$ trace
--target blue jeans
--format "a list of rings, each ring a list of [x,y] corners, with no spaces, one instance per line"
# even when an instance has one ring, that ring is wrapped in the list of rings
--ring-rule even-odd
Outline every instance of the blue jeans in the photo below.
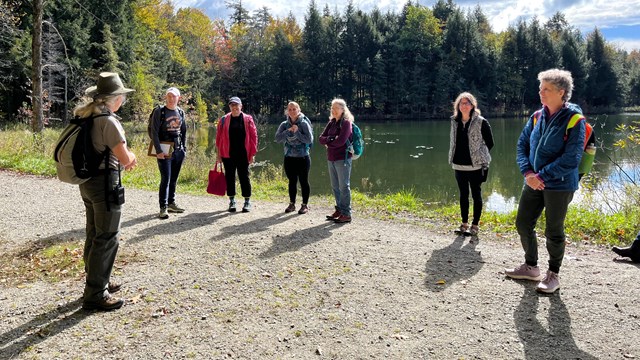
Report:
[[[342,215],[351,216],[351,207],[350,205],[351,201],[350,178],[352,164],[352,160],[350,157],[349,159],[336,161],[328,161],[328,169],[332,188],[336,202],[336,208]]]
[[[185,155],[184,150],[178,149],[173,152],[171,158],[165,159],[157,159],[158,166],[161,176],[161,180],[159,188],[159,204],[161,208],[167,206],[167,204],[175,202],[175,194],[177,181]]]

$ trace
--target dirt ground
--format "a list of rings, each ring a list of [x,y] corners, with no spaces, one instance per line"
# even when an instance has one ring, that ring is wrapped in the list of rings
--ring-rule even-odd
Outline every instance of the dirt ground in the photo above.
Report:
[[[568,247],[561,273],[561,289],[553,295],[537,295],[534,282],[506,280],[503,269],[523,262],[523,252],[516,235],[506,238],[484,232],[476,239],[456,237],[447,226],[427,226],[359,217],[356,207],[352,224],[338,225],[324,221],[332,209],[313,206],[307,215],[284,214],[286,194],[282,203],[255,202],[251,213],[227,213],[225,198],[206,196],[179,196],[178,201],[188,212],[157,220],[157,193],[127,189],[122,225],[120,251],[114,278],[125,284],[119,295],[128,300],[122,309],[105,313],[81,310],[82,275],[59,282],[41,281],[17,284],[0,283],[0,359],[230,359],[611,359],[640,358],[640,266],[616,261],[608,249],[584,245]],[[77,187],[51,179],[0,172],[0,253],[17,256],[37,244],[71,241],[84,243],[84,211]],[[540,265],[546,272],[547,254],[542,241]]]

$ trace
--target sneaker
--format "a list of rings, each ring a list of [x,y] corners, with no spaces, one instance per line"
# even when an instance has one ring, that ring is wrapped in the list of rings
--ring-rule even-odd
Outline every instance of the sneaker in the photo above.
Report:
[[[462,235],[467,236],[468,233],[470,237],[469,230],[469,229],[468,225],[462,224],[455,230],[454,229],[454,233],[458,235]]]
[[[333,214],[329,215],[326,216],[326,219],[329,220],[334,220],[340,217],[341,215],[340,211],[336,210]]]
[[[108,289],[109,293],[113,293],[118,292],[121,288],[122,284],[117,283],[113,281],[110,281],[108,284]]]
[[[294,203],[290,203],[288,207],[285,209],[285,213],[289,213],[295,211],[295,205]]]
[[[308,213],[309,209],[307,205],[306,204],[302,204],[298,212],[298,214],[304,214]]]
[[[543,278],[538,267],[536,266],[530,266],[525,263],[514,269],[505,269],[505,274],[509,277],[515,279],[522,279],[526,280],[539,281]]]
[[[536,288],[537,292],[547,293],[549,294],[554,292],[559,289],[560,285],[559,280],[559,275],[556,273],[549,270],[544,278],[538,284]]]
[[[168,215],[167,207],[162,207],[161,206],[160,211],[158,215],[158,218],[162,219],[166,219],[169,218],[169,213]]]
[[[242,212],[245,213],[250,211],[252,206],[249,199],[245,199],[242,209]]]
[[[114,297],[109,294],[100,300],[96,301],[83,301],[82,308],[86,310],[91,310],[108,311],[118,309],[122,307],[124,303],[124,299]]]
[[[231,199],[229,204],[228,211],[231,212],[236,212],[236,203],[234,199]]]
[[[182,213],[186,210],[184,208],[180,208],[175,202],[173,202],[168,205],[168,210],[169,212],[178,213]]]
[[[350,223],[352,219],[351,216],[343,215],[341,214],[338,218],[334,219],[334,222],[337,223]]]

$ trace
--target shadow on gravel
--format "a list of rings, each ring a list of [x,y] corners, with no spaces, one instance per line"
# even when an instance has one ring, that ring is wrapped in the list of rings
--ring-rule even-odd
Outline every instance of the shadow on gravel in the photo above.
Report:
[[[155,225],[152,225],[145,228],[138,232],[136,236],[126,240],[130,243],[135,243],[147,240],[152,237],[158,235],[177,234],[182,232],[191,230],[198,227],[210,225],[213,222],[230,214],[225,210],[221,210],[216,212],[206,213],[190,213],[186,215],[178,215],[165,220],[154,218],[159,222]]]
[[[596,357],[579,349],[574,340],[571,333],[571,319],[565,305],[560,296],[560,290],[551,295],[540,294],[535,291],[536,282],[528,281],[515,281],[523,285],[524,292],[519,304],[514,313],[514,320],[520,340],[524,346],[525,359],[571,359],[596,360]],[[543,326],[537,317],[541,299],[548,299],[549,304],[547,317],[547,327]],[[546,310],[547,304],[542,304],[542,311]]]
[[[470,278],[477,274],[482,267],[484,263],[482,259],[481,252],[476,250],[476,246],[479,241],[477,237],[466,238],[470,240],[463,246],[465,242],[465,236],[457,236],[451,245],[439,250],[435,250],[427,261],[425,271],[425,284],[428,289],[434,292],[441,292],[458,281]]]
[[[82,298],[80,298],[71,302],[67,303],[52,310],[35,316],[32,320],[18,327],[0,335],[0,356],[4,359],[17,357],[28,348],[52,337],[76,325],[91,314],[81,309]]]
[[[336,224],[332,223],[323,223],[317,226],[294,231],[292,234],[285,236],[276,235],[273,239],[271,247],[261,254],[258,257],[264,259],[275,257],[286,252],[291,252],[296,251],[307,245],[318,242],[331,236],[332,230],[336,229]]]
[[[247,222],[241,224],[228,226],[220,229],[220,234],[210,239],[213,241],[219,241],[236,235],[253,234],[265,231],[273,225],[281,223],[291,218],[288,214],[282,213],[278,213],[266,218],[260,218]],[[243,216],[242,212],[232,216]]]

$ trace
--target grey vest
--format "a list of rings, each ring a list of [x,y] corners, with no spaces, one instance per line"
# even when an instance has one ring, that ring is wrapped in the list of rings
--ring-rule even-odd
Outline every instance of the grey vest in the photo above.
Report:
[[[481,129],[484,118],[476,114],[474,114],[470,120],[468,129],[469,145],[470,156],[472,161],[473,166],[488,166],[491,161],[491,156],[482,136]],[[451,118],[450,143],[449,156],[448,158],[449,164],[452,164],[453,157],[455,152],[457,131],[458,125],[455,119]]]

